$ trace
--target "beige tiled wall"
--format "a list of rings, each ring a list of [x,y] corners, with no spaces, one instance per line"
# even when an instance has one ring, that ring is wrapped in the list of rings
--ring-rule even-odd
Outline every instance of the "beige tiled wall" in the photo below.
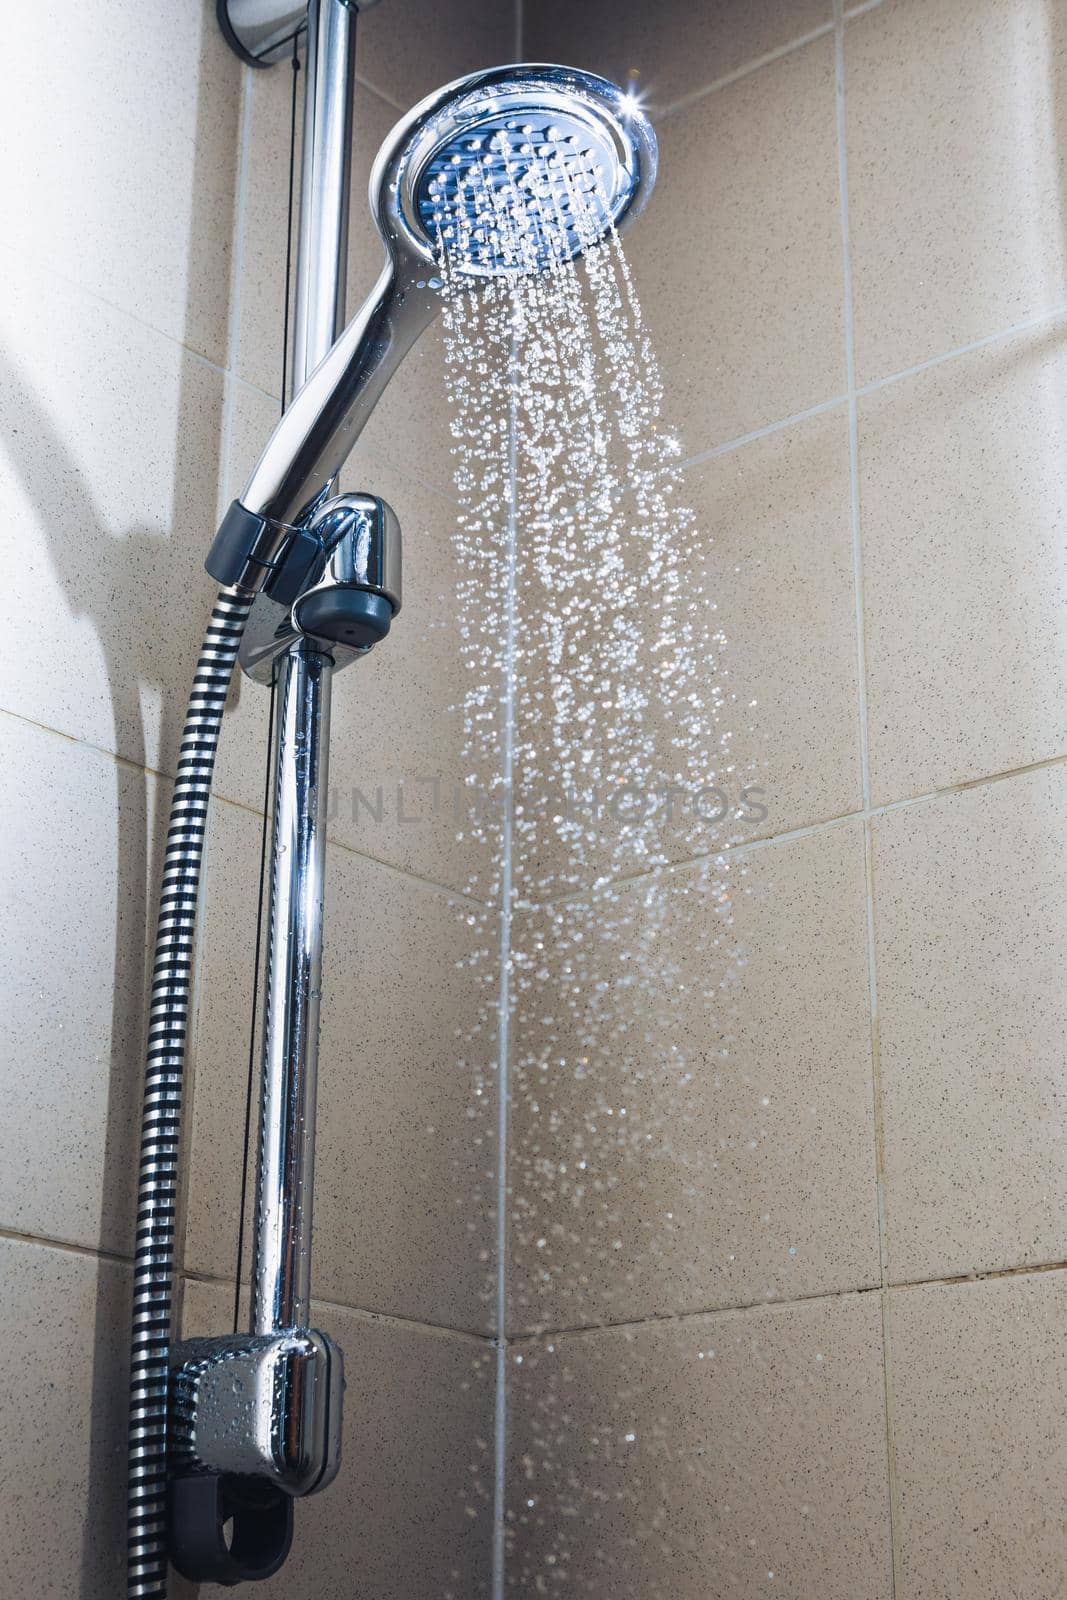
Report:
[[[647,321],[665,368],[667,420],[684,441],[683,490],[705,538],[691,555],[692,584],[715,596],[735,675],[759,705],[736,753],[762,765],[769,814],[755,841],[727,854],[748,885],[736,917],[749,957],[738,981],[729,1055],[719,1060],[719,1022],[697,1005],[702,909],[675,874],[677,902],[658,930],[679,989],[665,1009],[662,1045],[595,1060],[580,1079],[543,1072],[541,1035],[567,1043],[555,1019],[518,1007],[511,1083],[506,1590],[649,1600],[836,1596],[883,1600],[1043,1600],[1067,1591],[1062,1305],[1067,1292],[1064,865],[1067,851],[1063,532],[1067,337],[1067,15],[1057,0],[760,0],[703,4],[526,0],[524,54],[575,63],[636,84],[656,118],[663,167],[654,197],[626,244]],[[575,1140],[621,1104],[651,1140],[596,1135],[595,1183],[582,1193],[567,1172]],[[677,1035],[706,1053],[684,1095],[655,1069]],[[558,930],[596,938],[596,909],[579,901],[555,909]],[[623,1006],[626,943],[598,972]],[[612,939],[628,915],[612,906]]]
[[[792,1600],[1050,1600],[1065,1589],[1063,1014],[1063,526],[1065,22],[1058,0],[706,0],[489,3],[388,0],[363,18],[350,297],[367,289],[376,259],[359,222],[369,157],[396,114],[442,79],[511,55],[519,49],[635,79],[658,117],[664,173],[630,253],[686,455],[684,486],[706,532],[693,573],[717,595],[738,668],[761,708],[739,762],[764,762],[769,818],[737,862],[751,887],[731,1061],[674,1103],[670,1159],[650,1168],[622,1141],[585,1237],[541,1174],[578,1106],[572,1085],[511,1085],[507,1441],[494,1436],[496,1114],[490,1065],[464,1042],[486,1000],[463,960],[472,933],[462,888],[485,861],[443,814],[401,823],[396,783],[459,776],[449,534],[454,513],[436,337],[408,363],[358,447],[350,481],[388,496],[405,522],[407,598],[395,640],[336,690],[316,1313],[345,1345],[349,1376],[345,1477],[301,1512],[297,1552],[272,1594],[455,1600],[558,1592],[648,1600],[787,1595]],[[48,0],[12,14],[0,124],[6,221],[0,503],[9,553],[0,718],[6,856],[3,972],[10,999],[0,1172],[2,1593],[110,1599],[120,1587],[132,1178],[152,895],[185,688],[211,590],[200,563],[218,509],[237,489],[279,405],[290,74],[241,72],[199,0],[155,10],[124,0],[72,11]],[[265,706],[249,684],[232,703],[217,774],[191,1098],[184,1325],[197,1333],[225,1328],[232,1298]],[[681,890],[670,935],[681,960],[697,946]],[[681,1004],[672,1024],[698,1043],[709,1019]],[[382,823],[350,803],[383,787]],[[493,1534],[501,1467],[508,1514]],[[518,1015],[516,1048],[541,1025]]]
[[[4,19],[8,69],[0,112],[3,211],[0,496],[7,592],[0,705],[5,858],[2,963],[7,1017],[0,1164],[0,1431],[6,1441],[0,1501],[0,1594],[114,1600],[122,1578],[129,1275],[144,1021],[145,967],[170,783],[188,683],[213,588],[201,565],[220,507],[237,492],[279,409],[291,69],[246,72],[222,43],[210,0],[155,7],[117,0],[77,10],[44,0]],[[487,1338],[493,1109],[484,1063],[461,1044],[482,997],[458,963],[472,935],[459,891],[479,862],[456,846],[450,818],[398,821],[396,782],[455,776],[453,615],[445,604],[452,509],[447,426],[427,378],[439,356],[432,340],[410,365],[361,444],[350,481],[387,495],[405,523],[408,595],[389,658],[339,680],[335,701],[327,991],[324,1008],[317,1312],[344,1344],[349,1374],[347,1472],[332,1492],[300,1511],[296,1556],[272,1594],[472,1597],[489,1592],[494,1373]],[[213,815],[189,1118],[187,1327],[206,1333],[230,1326],[267,698],[245,683],[226,718]],[[378,261],[364,205],[369,163],[384,133],[413,100],[443,79],[513,55],[513,0],[393,0],[361,19],[350,305],[370,286]],[[389,796],[382,823],[352,822],[352,790]]]

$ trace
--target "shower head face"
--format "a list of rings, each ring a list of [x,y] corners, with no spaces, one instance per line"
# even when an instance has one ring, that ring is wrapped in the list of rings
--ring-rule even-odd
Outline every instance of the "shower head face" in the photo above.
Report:
[[[446,87],[419,106],[394,130],[379,156],[371,180],[371,203],[384,237],[425,264],[436,264],[446,255],[454,271],[483,278],[538,272],[577,256],[614,229],[622,229],[640,212],[655,179],[657,151],[654,130],[633,99],[609,81],[576,69],[547,65],[520,65],[479,73]]]

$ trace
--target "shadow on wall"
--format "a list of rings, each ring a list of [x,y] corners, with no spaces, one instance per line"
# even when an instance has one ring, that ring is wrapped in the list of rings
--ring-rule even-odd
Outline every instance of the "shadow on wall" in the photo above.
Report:
[[[141,612],[145,629],[168,628],[159,576],[169,558],[168,540],[147,522],[117,532],[109,523],[109,509],[79,468],[77,457],[35,390],[33,380],[0,351],[0,381],[19,424],[6,441],[11,466],[31,504],[71,615],[93,624],[104,662],[115,732],[121,731],[122,764],[115,762],[116,886],[111,1062],[107,1101],[101,1217],[111,1231],[118,1220],[124,1254],[133,1252],[136,1206],[135,1194],[148,975],[170,784],[163,782],[156,826],[149,837],[149,777],[143,771],[147,757],[142,694],[147,686],[163,705],[160,749],[175,749],[190,682],[144,681],[135,664],[147,652],[126,650],[115,626],[116,595],[141,593],[159,600],[159,609]],[[99,1294],[94,1340],[88,1480],[86,1484],[79,1597],[83,1600],[124,1592],[125,1406],[115,1415],[115,1393],[125,1396],[129,1284],[127,1273],[122,1340],[116,1341],[116,1308]],[[207,124],[218,122],[218,108],[200,94],[197,111],[188,260],[194,263],[220,218],[203,170],[211,145]],[[182,536],[208,544],[212,531],[187,515],[194,499],[186,462],[171,495],[171,524]],[[203,387],[190,381],[200,365],[195,356],[183,354],[177,413],[179,437],[189,432],[202,405]],[[200,60],[203,85],[210,53],[218,51],[213,19],[205,12]],[[197,472],[217,478],[222,464],[217,449],[213,458],[196,461]],[[88,425],[107,426],[108,395],[102,392],[99,418],[87,418]],[[143,215],[131,232],[134,250],[138,231],[152,228],[152,215]],[[188,675],[191,680],[199,640],[188,639]],[[86,538],[69,537],[74,507]],[[48,649],[48,620],[38,617],[41,648]],[[192,289],[186,304],[186,325],[193,323]],[[150,387],[157,378],[145,370],[142,382]]]

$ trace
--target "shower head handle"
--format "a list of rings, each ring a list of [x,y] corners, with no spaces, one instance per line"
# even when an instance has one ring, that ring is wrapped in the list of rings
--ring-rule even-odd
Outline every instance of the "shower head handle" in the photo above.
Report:
[[[257,591],[266,586],[279,600],[296,598],[308,565],[319,555],[318,541],[310,541],[305,532],[334,492],[336,477],[398,366],[440,309],[439,296],[428,284],[402,272],[402,264],[391,254],[374,289],[279,419],[239,499],[230,504],[204,563],[215,581]]]
[[[391,252],[373,291],[294,398],[279,421],[240,498],[245,509],[274,523],[302,526],[314,516],[400,363],[440,310],[440,295],[429,285],[428,275],[407,271],[410,264]]]

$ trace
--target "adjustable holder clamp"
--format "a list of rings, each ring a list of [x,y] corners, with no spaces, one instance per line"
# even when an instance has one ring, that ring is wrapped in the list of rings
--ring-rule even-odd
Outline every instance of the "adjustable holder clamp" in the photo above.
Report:
[[[291,1329],[263,1336],[246,1335],[185,1341],[174,1348],[171,1383],[170,1492],[171,1556],[178,1570],[193,1581],[231,1585],[272,1576],[285,1560],[292,1539],[294,1497],[316,1492],[330,1484],[340,1467],[343,1364],[342,1352],[326,1335],[315,1330]]]
[[[253,604],[239,654],[242,669],[255,681],[269,686],[279,659],[303,638],[330,655],[335,672],[357,660],[385,636],[402,605],[402,537],[397,516],[383,499],[367,494],[347,493],[321,504],[306,527],[290,530],[290,540],[273,557],[270,574]],[[236,503],[226,518],[237,525],[236,512],[245,510]],[[234,566],[242,559],[234,545],[230,560]]]

